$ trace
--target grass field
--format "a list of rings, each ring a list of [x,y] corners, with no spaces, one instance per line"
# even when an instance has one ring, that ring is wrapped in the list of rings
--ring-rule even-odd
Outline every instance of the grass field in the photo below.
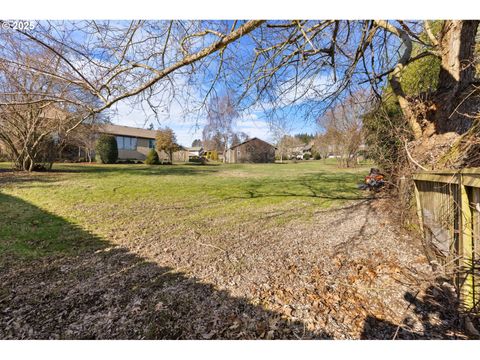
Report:
[[[430,282],[420,279],[434,279],[420,244],[399,229],[387,214],[393,208],[381,197],[372,197],[356,189],[370,166],[345,169],[321,160],[286,164],[200,165],[177,164],[169,166],[56,164],[53,172],[32,174],[11,171],[6,163],[0,165],[0,339],[338,339],[447,338],[467,338],[458,328],[455,316],[444,316],[444,311],[456,313],[452,307],[438,308]]]
[[[98,241],[92,241],[89,236],[78,237],[77,228],[104,240],[115,242],[130,242],[131,237],[151,237],[159,233],[166,237],[182,237],[186,232],[201,231],[203,235],[213,236],[215,246],[222,246],[222,239],[214,237],[239,226],[246,226],[268,216],[270,220],[264,226],[275,226],[284,225],[291,221],[308,221],[315,211],[362,197],[356,188],[368,168],[340,169],[332,162],[310,161],[285,164],[221,164],[204,166],[181,164],[166,166],[124,165],[91,165],[55,164],[53,173],[37,173],[31,174],[4,172],[0,178],[0,256],[31,258],[52,254],[73,253],[98,246]],[[0,169],[8,169],[9,164],[2,163]]]

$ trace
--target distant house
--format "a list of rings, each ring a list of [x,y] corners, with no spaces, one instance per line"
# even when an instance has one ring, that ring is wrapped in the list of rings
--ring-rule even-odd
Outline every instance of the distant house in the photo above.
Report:
[[[273,163],[275,160],[275,153],[276,147],[260,139],[255,137],[233,146],[228,149],[226,155],[226,163]]]
[[[190,156],[200,157],[204,155],[204,151],[203,147],[191,147],[187,149],[189,153],[189,157]]]
[[[178,150],[173,153],[173,161],[178,162],[188,162],[192,160],[193,159],[198,159],[203,156],[204,156],[204,151],[203,147],[184,147],[180,146]],[[162,152],[160,155],[161,160],[162,158]]]
[[[145,160],[146,156],[150,150],[150,149],[155,148],[156,131],[139,128],[124,126],[109,124],[105,124],[100,127],[98,133],[107,134],[115,136],[117,142],[119,157],[122,160],[130,159],[135,160]]]
[[[312,151],[313,145],[311,142],[310,144],[297,146],[288,149],[289,157],[291,159],[297,159],[299,160],[304,159],[304,155],[309,154],[307,155],[312,156]]]
[[[179,149],[177,151],[173,152],[173,161],[176,162],[188,162],[190,154],[188,148],[183,147],[179,145]],[[161,161],[168,161],[168,155],[162,151],[159,155]]]
[[[302,151],[303,155],[308,154],[308,155],[312,155],[312,152],[313,144],[309,144],[305,145],[302,149]]]

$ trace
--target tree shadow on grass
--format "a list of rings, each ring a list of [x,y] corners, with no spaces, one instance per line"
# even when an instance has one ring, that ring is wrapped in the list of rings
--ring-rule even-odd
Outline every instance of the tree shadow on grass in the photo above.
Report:
[[[227,292],[188,276],[175,269],[157,264],[101,239],[62,219],[20,199],[0,192],[0,243],[2,247],[0,255],[0,338],[5,339],[256,339],[260,338],[307,339],[323,339],[331,337],[327,333],[306,331],[303,322],[286,319],[283,315],[252,304],[246,298],[234,297]]]
[[[33,182],[51,182],[56,180],[46,172],[40,173],[32,173],[10,169],[0,169],[0,187],[11,184],[17,184]]]
[[[183,175],[187,176],[192,175],[206,175],[218,171],[218,165],[214,164],[203,165],[199,164],[186,163],[184,164],[154,165],[142,165],[138,164],[118,165],[119,164],[105,165],[96,164],[88,165],[71,165],[56,167],[52,169],[51,173],[75,173],[98,174],[107,174],[112,173],[138,175]]]
[[[128,164],[93,164],[55,164],[53,168],[49,171],[28,173],[30,172],[8,169],[0,169],[0,181],[18,182],[27,181],[39,181],[52,179],[55,175],[62,174],[78,173],[85,174],[110,174],[149,175],[206,175],[219,170],[221,164],[204,164],[206,165],[192,163],[160,165]]]
[[[62,180],[62,174],[82,174],[87,176],[91,175],[96,178],[100,176],[107,175],[123,176],[124,175],[141,176],[143,175],[152,177],[159,176],[206,176],[218,171],[217,165],[190,165],[186,166],[178,165],[162,166],[164,165],[155,166],[133,165],[115,165],[70,165],[54,169],[47,172],[31,172],[19,171],[8,169],[0,169],[0,187],[14,184],[26,187],[31,183],[54,183]]]
[[[302,176],[297,179],[288,179],[276,180],[269,178],[265,180],[250,180],[243,190],[236,196],[229,196],[225,199],[252,199],[274,197],[287,197],[314,198],[326,200],[364,200],[365,196],[358,189],[357,184],[361,178],[358,174],[344,173],[333,174],[324,172],[318,172],[318,173]]]
[[[293,339],[322,339],[331,338],[330,334],[322,330],[310,332],[303,322],[286,318],[283,314],[253,304],[246,298],[237,297],[170,267],[162,266],[92,234],[83,229],[18,198],[0,193],[0,339],[251,339],[270,338]],[[429,287],[421,297],[409,292],[404,295],[415,316],[410,315],[399,325],[369,315],[365,320],[361,339],[415,339],[434,338],[449,339],[464,338],[458,312],[458,302],[450,287],[445,285],[445,279],[439,279],[438,283]]]

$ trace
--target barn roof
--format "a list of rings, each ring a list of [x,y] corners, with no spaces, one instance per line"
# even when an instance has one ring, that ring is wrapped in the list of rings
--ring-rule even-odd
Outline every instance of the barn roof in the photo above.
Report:
[[[256,137],[254,137],[252,138],[247,140],[243,142],[236,145],[230,147],[229,149],[233,149],[237,147],[252,141],[254,140],[258,140],[262,142],[267,144],[268,145],[274,147],[276,150],[276,147],[265,141]]]

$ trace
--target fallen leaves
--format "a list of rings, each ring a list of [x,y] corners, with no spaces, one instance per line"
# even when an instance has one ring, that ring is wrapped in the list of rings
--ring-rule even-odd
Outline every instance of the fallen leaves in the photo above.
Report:
[[[176,237],[163,234],[143,238],[141,234],[122,238],[121,242],[77,257],[53,258],[35,262],[11,265],[0,272],[0,338],[86,338],[225,339],[392,338],[398,329],[398,338],[462,337],[455,324],[455,311],[448,307],[449,294],[455,290],[444,286],[436,290],[425,279],[435,278],[419,246],[412,246],[412,241],[391,223],[379,218],[366,203],[355,208],[320,213],[311,222],[293,221],[281,226],[272,226],[274,219],[267,219],[233,229],[221,229],[215,234],[182,233]],[[409,300],[406,293],[419,291],[419,297]],[[438,307],[439,299],[443,299],[444,308]]]

